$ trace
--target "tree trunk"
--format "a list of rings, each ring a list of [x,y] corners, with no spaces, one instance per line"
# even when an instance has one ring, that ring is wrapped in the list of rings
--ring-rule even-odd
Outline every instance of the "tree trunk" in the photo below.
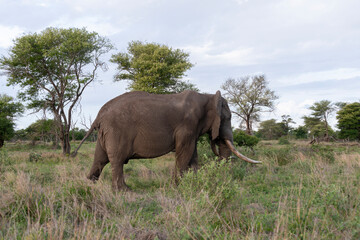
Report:
[[[325,141],[328,142],[329,140],[328,125],[326,118],[325,120]]]
[[[249,135],[251,135],[251,128],[250,121],[250,117],[247,117],[246,120],[246,133]]]
[[[4,145],[4,139],[0,139],[0,147],[1,149]]]
[[[63,136],[64,134],[62,141],[62,146],[63,154],[66,155],[70,154],[71,150],[70,140],[69,135],[69,133],[64,133]]]

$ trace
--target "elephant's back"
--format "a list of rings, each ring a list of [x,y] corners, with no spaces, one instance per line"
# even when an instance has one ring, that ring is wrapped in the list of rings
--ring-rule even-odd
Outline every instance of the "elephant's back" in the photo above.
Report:
[[[198,93],[191,91],[187,91],[177,94],[152,94],[145,92],[132,92],[126,93],[114,98],[106,103],[100,110],[97,118],[99,122],[106,120],[107,121],[111,120],[136,122],[139,121],[149,121],[149,122],[167,119],[169,122],[169,118],[183,118],[185,115],[184,111],[189,109],[191,105],[194,105],[194,96],[199,95]]]

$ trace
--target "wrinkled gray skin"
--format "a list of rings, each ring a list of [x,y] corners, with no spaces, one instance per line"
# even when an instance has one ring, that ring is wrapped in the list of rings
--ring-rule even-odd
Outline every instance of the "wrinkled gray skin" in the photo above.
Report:
[[[222,98],[219,90],[215,95],[209,94],[202,94],[192,91],[186,91],[178,94],[159,95],[142,92],[132,92],[121,95],[109,101],[102,107],[89,131],[73,154],[74,156],[84,141],[94,129],[98,129],[98,136],[94,159],[88,178],[92,180],[97,180],[106,164],[110,162],[112,169],[112,187],[116,190],[127,189],[124,179],[123,166],[131,159],[158,157],[172,151],[176,151],[175,178],[178,170],[181,174],[190,167],[196,168],[198,160],[197,151],[197,140],[202,134],[209,133],[214,153],[221,158],[228,158],[232,152],[229,147],[233,140],[231,125],[231,113],[226,100]],[[238,156],[246,161],[254,163],[258,162],[237,154],[233,151]]]

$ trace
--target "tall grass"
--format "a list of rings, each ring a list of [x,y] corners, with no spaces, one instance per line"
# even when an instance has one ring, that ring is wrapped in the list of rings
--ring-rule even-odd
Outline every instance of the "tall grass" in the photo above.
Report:
[[[258,146],[254,153],[241,150],[252,157],[263,161],[262,165],[252,165],[238,160],[224,161],[216,161],[208,145],[204,143],[198,146],[201,166],[196,172],[188,171],[176,187],[172,182],[172,173],[174,166],[174,153],[155,159],[131,160],[125,167],[126,181],[133,190],[129,192],[112,192],[111,187],[110,165],[105,168],[99,181],[95,184],[89,181],[85,177],[91,165],[95,145],[88,142],[75,159],[62,156],[60,151],[45,147],[25,150],[18,146],[7,145],[0,153],[0,239],[360,239],[360,153],[359,146],[334,144],[311,147],[301,142],[295,142],[285,145],[279,145],[275,142],[265,142]]]

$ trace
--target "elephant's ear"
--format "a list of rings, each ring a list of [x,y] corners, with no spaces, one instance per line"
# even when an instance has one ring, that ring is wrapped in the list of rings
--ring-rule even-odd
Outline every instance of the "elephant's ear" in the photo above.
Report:
[[[222,100],[220,91],[217,91],[214,97],[213,107],[215,114],[211,128],[212,132],[212,140],[214,140],[219,136],[219,132],[221,120],[221,116]]]

